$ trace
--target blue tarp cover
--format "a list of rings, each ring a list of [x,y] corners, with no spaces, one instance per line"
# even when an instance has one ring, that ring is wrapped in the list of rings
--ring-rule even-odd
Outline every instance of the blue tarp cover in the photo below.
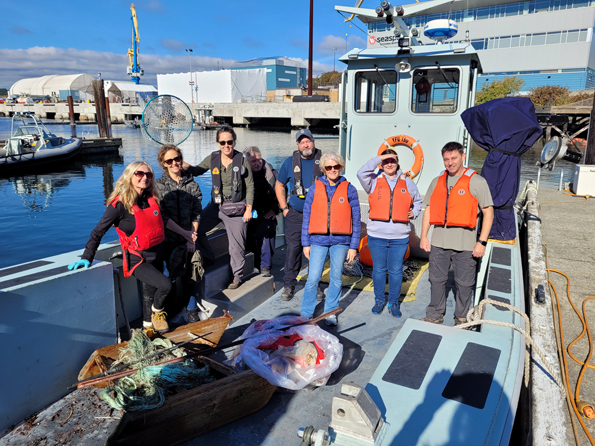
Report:
[[[520,172],[520,156],[530,148],[542,135],[542,130],[537,120],[533,104],[529,98],[504,98],[490,101],[466,110],[460,115],[472,139],[481,147],[489,152],[482,167],[481,175],[488,181],[494,204],[494,222],[491,229],[490,238],[498,240],[513,240],[516,236],[516,228],[513,205],[519,192]]]

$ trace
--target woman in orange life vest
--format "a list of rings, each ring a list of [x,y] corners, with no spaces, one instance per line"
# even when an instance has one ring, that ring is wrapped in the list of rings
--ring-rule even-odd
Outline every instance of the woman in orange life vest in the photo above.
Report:
[[[372,257],[373,267],[372,275],[374,288],[375,302],[372,312],[377,315],[382,312],[386,304],[385,292],[386,276],[387,270],[389,277],[388,308],[391,314],[396,317],[401,317],[399,297],[402,283],[404,257],[409,243],[410,221],[418,215],[421,209],[422,200],[415,184],[412,180],[403,174],[398,163],[398,154],[392,149],[387,149],[382,154],[371,159],[356,173],[365,192],[369,194],[370,215],[367,227],[368,245]],[[377,174],[375,170],[381,162],[382,168]]]
[[[360,207],[356,188],[340,175],[345,165],[344,158],[337,152],[324,153],[320,160],[320,166],[325,175],[319,179],[309,188],[304,205],[302,232],[301,237],[304,255],[309,259],[309,273],[302,300],[301,316],[312,318],[315,309],[318,284],[322,274],[327,254],[330,254],[330,281],[325,301],[324,313],[337,309],[342,285],[342,272],[345,259],[350,262],[354,260],[360,238]],[[326,319],[326,325],[337,325],[337,317],[333,315]]]
[[[69,265],[69,269],[88,268],[92,262],[102,238],[112,225],[116,227],[124,255],[124,277],[133,275],[144,284],[143,328],[153,327],[156,331],[165,332],[169,329],[163,309],[164,301],[171,289],[171,282],[163,273],[162,242],[164,238],[164,224],[159,206],[152,167],[142,161],[136,161],[128,165],[114,186],[114,190],[106,202],[107,207],[103,216],[92,232],[80,260]],[[187,230],[184,235],[188,240],[196,239],[195,234]]]

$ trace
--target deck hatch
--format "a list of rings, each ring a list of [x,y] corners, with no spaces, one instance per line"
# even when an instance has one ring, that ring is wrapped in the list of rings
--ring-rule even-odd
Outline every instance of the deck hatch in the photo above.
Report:
[[[511,250],[506,248],[498,247],[493,247],[491,257],[491,262],[497,264],[507,266],[511,266]]]
[[[65,265],[60,267],[51,269],[28,275],[1,282],[0,283],[0,289],[4,289],[9,288],[42,279],[50,277],[67,272],[68,272],[68,267]]]
[[[511,270],[492,266],[489,269],[488,284],[487,288],[490,290],[499,292],[504,293],[511,293]]]
[[[488,299],[505,303],[510,305],[511,303],[510,299],[498,296],[490,295],[488,295]],[[493,305],[497,310],[502,311],[509,311],[508,308],[502,306],[494,305]]]
[[[4,277],[7,276],[32,269],[43,266],[48,265],[54,263],[47,261],[39,260],[41,261],[36,261],[4,269],[0,271],[0,277]]]
[[[442,394],[443,397],[449,399],[480,409],[484,408],[501,352],[500,350],[487,346],[469,342],[466,346]]]
[[[384,381],[416,390],[420,388],[431,364],[443,336],[417,330],[412,330],[407,339],[388,368],[382,379]]]

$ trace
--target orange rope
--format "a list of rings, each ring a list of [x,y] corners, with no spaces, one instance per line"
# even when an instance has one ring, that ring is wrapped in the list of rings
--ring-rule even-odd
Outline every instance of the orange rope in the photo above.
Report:
[[[570,297],[569,288],[570,280],[567,275],[554,269],[546,268],[546,271],[558,273],[567,279],[567,297],[576,314],[577,314],[583,325],[583,332],[569,345],[567,350],[572,359],[582,365],[575,392],[575,398],[571,398],[572,407],[580,423],[592,446],[595,446],[595,441],[587,428],[577,407],[577,402],[579,398],[580,387],[582,383],[582,378],[587,367],[594,368],[588,364],[592,356],[593,345],[591,338],[590,330],[585,310],[585,305],[587,301],[595,298],[595,296],[591,296],[583,302],[583,309],[584,319],[580,314],[576,308]],[[583,337],[586,331],[588,335],[589,345],[589,351],[587,359],[584,363],[577,360],[570,352],[570,348],[579,340]],[[558,322],[560,329],[560,336],[562,345],[564,345],[564,338],[561,315],[560,301],[556,290],[551,280],[547,279],[553,291],[556,301],[558,317]],[[572,394],[569,384],[568,366],[565,354],[562,354],[562,359],[566,383],[567,393]]]

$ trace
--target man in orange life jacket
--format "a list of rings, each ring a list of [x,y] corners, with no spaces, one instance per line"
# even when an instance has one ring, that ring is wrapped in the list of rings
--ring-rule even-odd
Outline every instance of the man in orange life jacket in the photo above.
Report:
[[[465,153],[463,146],[456,142],[449,142],[442,148],[442,156],[446,170],[432,182],[425,196],[423,204],[425,208],[419,247],[430,253],[429,262],[429,278],[431,286],[431,300],[426,311],[425,321],[435,323],[443,323],[446,307],[446,286],[450,264],[453,265],[456,287],[454,317],[456,326],[466,322],[466,317],[471,301],[476,276],[477,262],[484,254],[493,220],[493,203],[487,182],[473,170],[464,167]],[[480,210],[483,216],[480,234],[477,238],[478,215]],[[427,237],[430,225],[434,226],[431,245]]]

